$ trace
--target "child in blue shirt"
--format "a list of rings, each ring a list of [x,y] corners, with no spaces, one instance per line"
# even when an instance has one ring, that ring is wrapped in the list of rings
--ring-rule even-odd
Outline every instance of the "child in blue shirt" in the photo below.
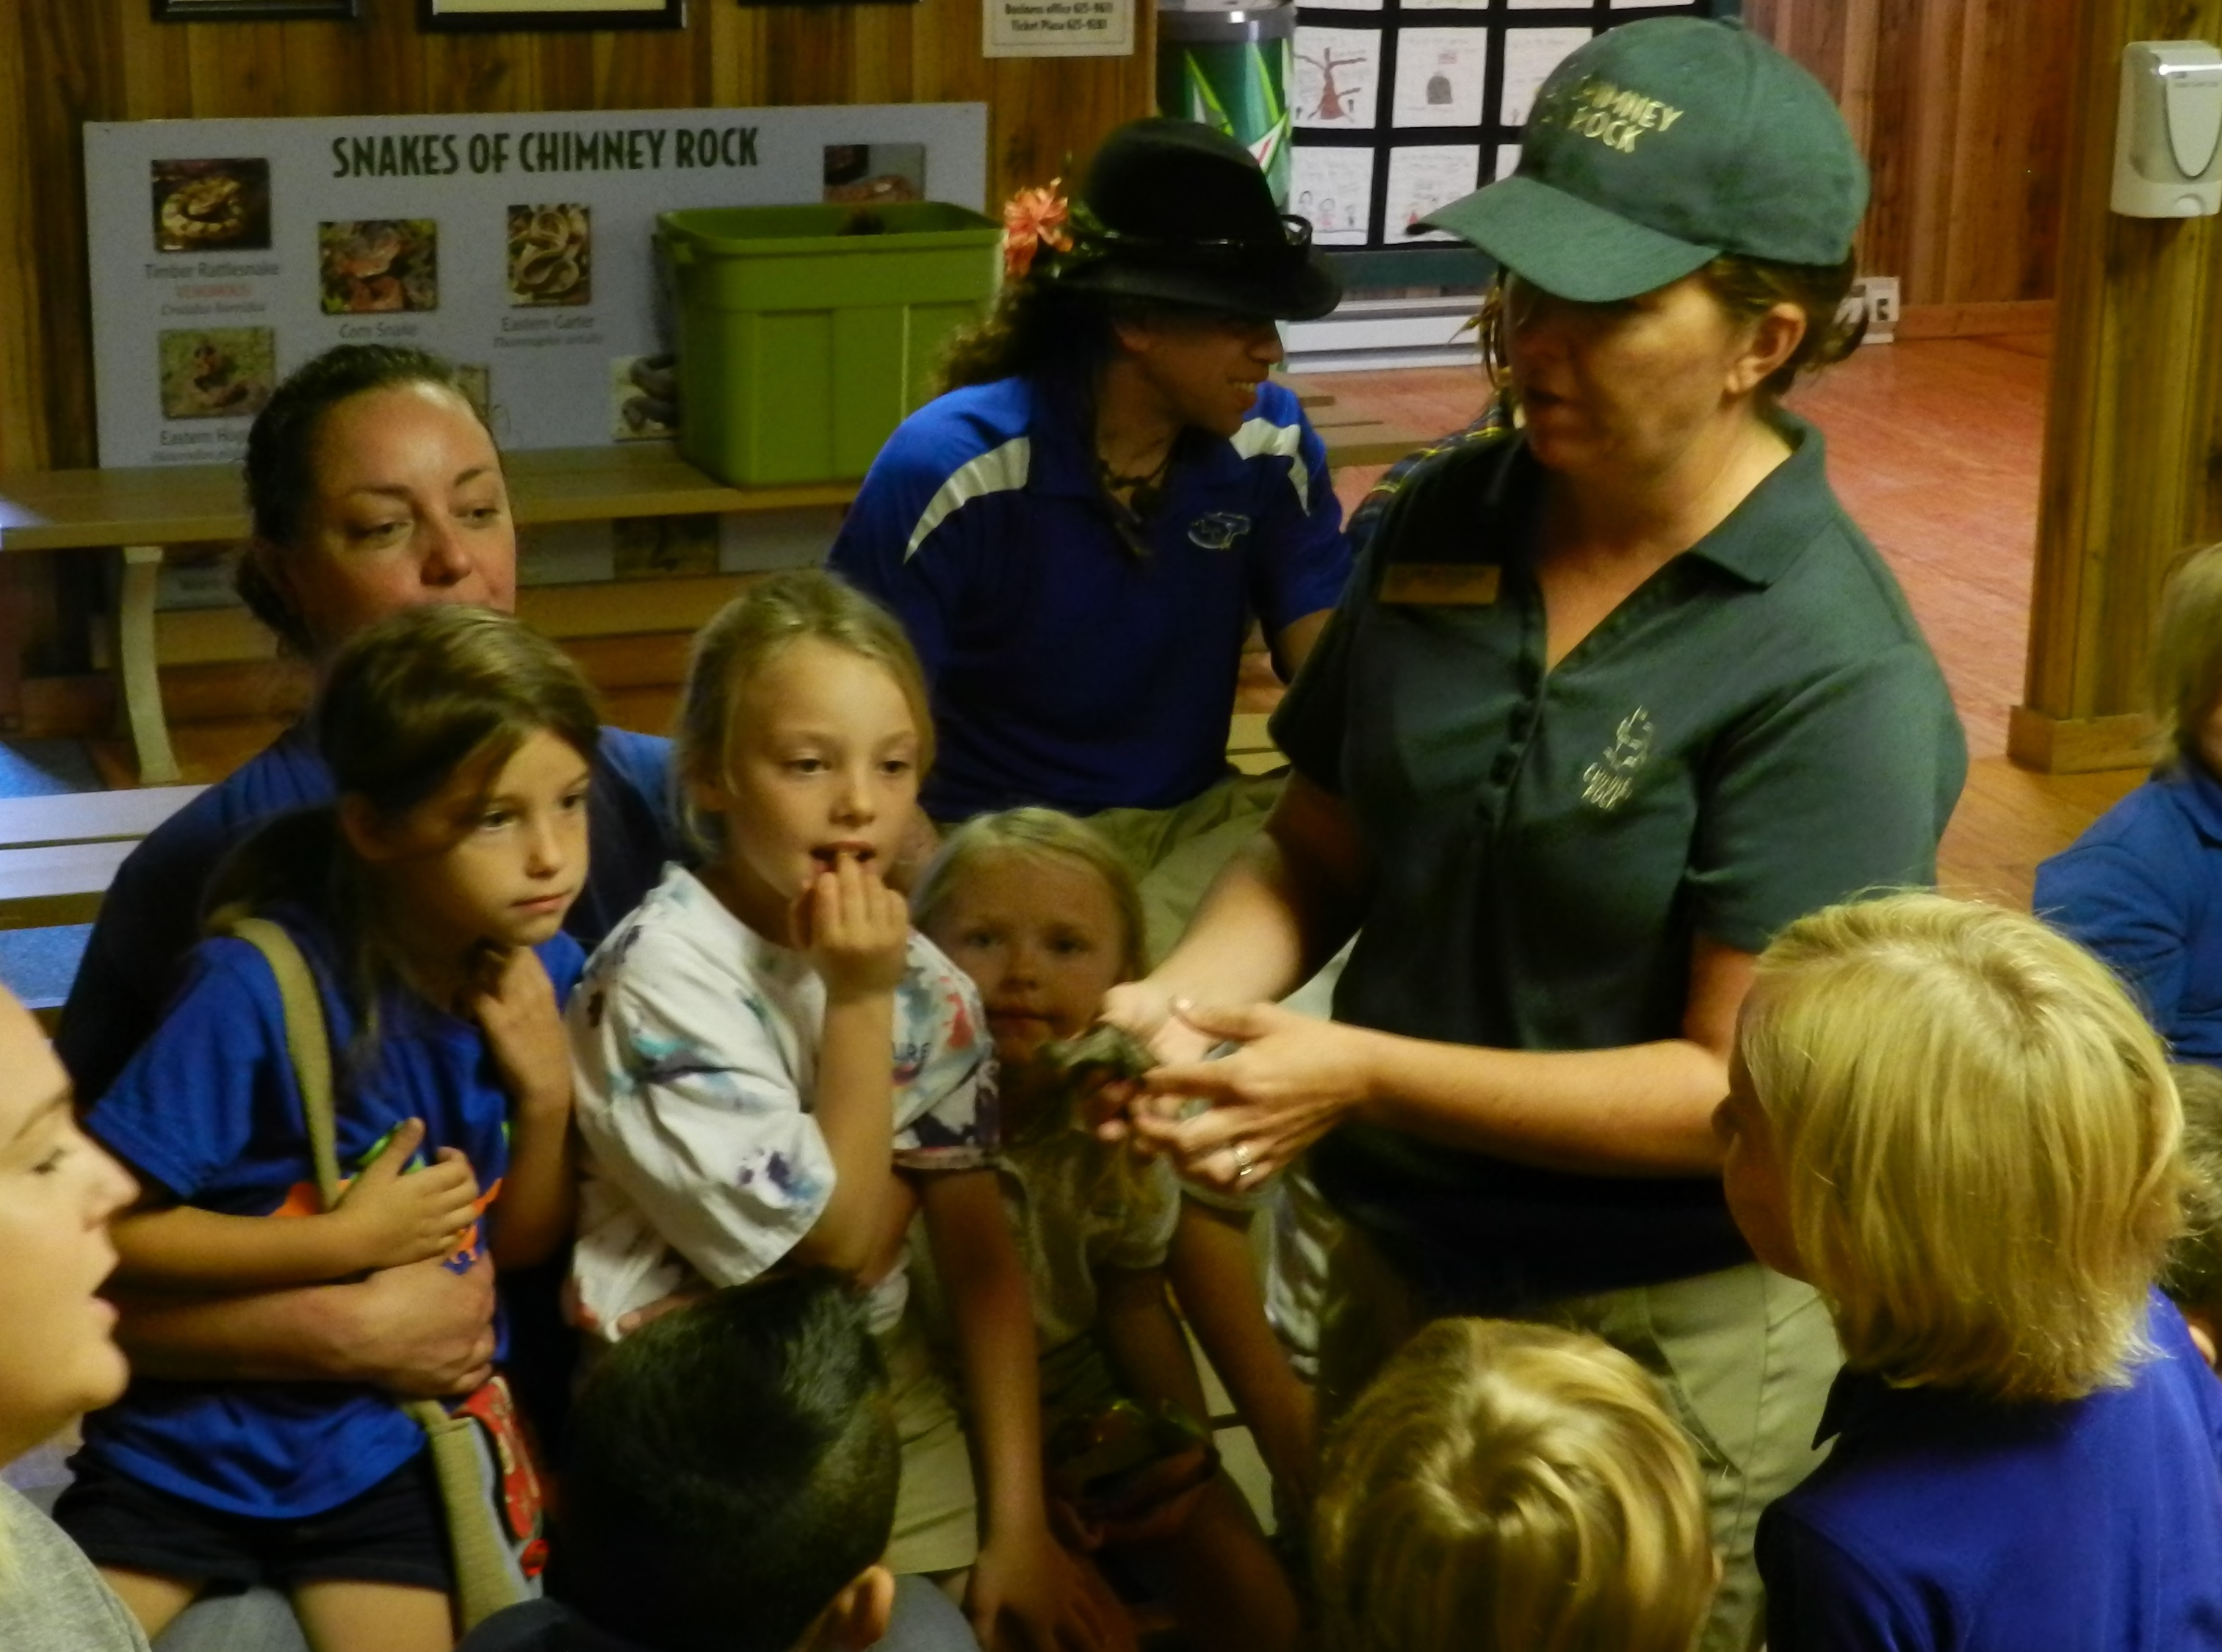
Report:
[[[1772,1652],[1885,1647],[1901,1652],[2176,1652],[2222,1646],[2222,1399],[2178,1312],[2150,1285],[2180,1221],[2181,1110],[2160,1042],[2103,964],[2029,917],[1929,894],[1825,909],[1790,926],[1761,958],[1719,1116],[1730,1209],[1761,1261],[1813,1284],[1830,1308],[1847,1358],[1822,1422],[1830,1456],[1762,1516],[1756,1540]]]
[[[310,961],[332,1044],[337,1159],[348,1191],[335,1209],[322,1208],[279,988],[260,952],[222,934],[200,945],[161,1026],[87,1117],[87,1128],[140,1174],[147,1196],[115,1228],[122,1283],[146,1291],[281,1289],[406,1266],[524,1267],[545,1258],[568,1233],[573,1193],[568,1142],[572,1085],[560,1008],[584,960],[560,927],[587,874],[586,796],[598,725],[591,692],[561,651],[508,619],[479,608],[417,607],[362,631],[334,662],[314,715],[320,745],[339,783],[336,805],[283,818],[248,841],[217,881],[225,916],[251,912],[279,923]],[[55,1511],[153,1636],[206,1588],[268,1583],[288,1592],[318,1652],[443,1652],[454,1643],[444,1517],[421,1429],[386,1392],[343,1384],[144,1382],[88,1421],[74,1484]]]

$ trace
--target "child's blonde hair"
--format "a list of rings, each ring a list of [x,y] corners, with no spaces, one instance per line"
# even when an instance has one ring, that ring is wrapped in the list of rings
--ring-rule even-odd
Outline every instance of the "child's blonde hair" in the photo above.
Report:
[[[1717,1586],[1703,1481],[1690,1443],[1666,1411],[1656,1384],[1632,1360],[1594,1336],[1544,1325],[1466,1319],[1434,1322],[1412,1340],[1356,1403],[1328,1442],[1315,1523],[1314,1563],[1328,1652],[1690,1652]]]
[[[2150,663],[2157,742],[2163,757],[2199,761],[2199,738],[2206,719],[2222,695],[2222,543],[2188,550],[2173,565],[2163,585],[2152,641]]]
[[[2092,956],[2032,918],[1986,904],[1911,893],[1830,908],[1792,924],[1763,954],[1740,1033],[1740,1049],[1782,1168],[1791,1231],[1807,1275],[1830,1304],[1849,1367],[2003,1400],[2066,1400],[2125,1381],[2128,1365],[2143,1355],[2146,1294],[2166,1244],[2179,1228],[2181,1109],[2161,1044],[2116,978]]]
[[[2184,1197],[2185,1229],[2169,1247],[2159,1281],[2165,1293],[2187,1309],[2212,1315],[2222,1312],[2222,1072],[2206,1065],[2179,1065],[2171,1069],[2183,1111],[2183,1156],[2187,1182]]]
[[[1128,863],[1104,836],[1084,822],[1052,808],[1026,807],[973,818],[951,833],[922,874],[910,897],[914,923],[922,930],[932,930],[946,907],[960,878],[982,862],[1001,854],[1073,862],[1098,876],[1111,894],[1120,922],[1120,980],[1137,979],[1144,971],[1145,920],[1135,875]]]
[[[873,599],[829,573],[806,568],[766,577],[720,610],[700,631],[693,643],[675,738],[681,819],[696,849],[711,857],[722,852],[722,830],[716,819],[694,807],[690,782],[728,777],[728,750],[737,706],[755,677],[792,644],[813,638],[848,650],[886,669],[909,705],[919,738],[918,773],[921,778],[930,769],[934,752],[933,728],[922,668],[898,619]]]

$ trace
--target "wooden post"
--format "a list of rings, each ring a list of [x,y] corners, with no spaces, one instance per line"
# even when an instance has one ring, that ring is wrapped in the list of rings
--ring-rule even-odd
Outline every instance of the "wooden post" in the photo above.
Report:
[[[2021,765],[2056,774],[2140,766],[2148,760],[2145,668],[2154,601],[2169,562],[2187,548],[2222,536],[2222,242],[2216,219],[2152,220],[2117,217],[2109,209],[2121,49],[2131,40],[2222,39],[2222,0],[2085,0],[2074,73],[2057,315],[2024,705],[2012,709],[2008,753]]]

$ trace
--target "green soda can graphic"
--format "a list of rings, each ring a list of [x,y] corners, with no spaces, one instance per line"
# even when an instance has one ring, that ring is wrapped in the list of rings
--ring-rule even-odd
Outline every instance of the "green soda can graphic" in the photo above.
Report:
[[[1159,5],[1157,104],[1159,114],[1204,123],[1232,136],[1250,150],[1265,171],[1276,204],[1285,210],[1290,185],[1292,120],[1287,96],[1296,15],[1293,3],[1253,7],[1191,3]]]

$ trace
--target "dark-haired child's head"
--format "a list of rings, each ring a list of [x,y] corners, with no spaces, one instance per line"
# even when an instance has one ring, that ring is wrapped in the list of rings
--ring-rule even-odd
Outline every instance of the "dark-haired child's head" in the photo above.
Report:
[[[212,881],[208,901],[217,919],[291,901],[328,908],[350,959],[345,973],[371,1041],[376,989],[394,979],[435,980],[472,958],[545,942],[556,934],[587,879],[588,795],[599,726],[594,694],[576,666],[556,645],[510,617],[480,607],[436,605],[411,607],[359,630],[331,658],[313,719],[318,751],[336,781],[336,805],[274,819],[242,845]]]
[[[2222,1071],[2210,1066],[2182,1065],[2171,1069],[2183,1110],[2183,1159],[2188,1180],[2184,1197],[2185,1230],[2170,1244],[2161,1273],[2160,1285],[2181,1310],[2194,1338],[2212,1367],[2217,1365],[2218,1337],[2222,1337]]]
[[[412,608],[372,625],[352,638],[331,663],[315,713],[318,748],[336,782],[339,822],[347,849],[368,876],[371,898],[390,912],[405,912],[415,939],[461,956],[481,945],[536,945],[555,935],[586,878],[588,859],[587,798],[599,724],[593,694],[576,666],[557,646],[514,619],[484,608],[436,606]]]
[[[853,1285],[821,1269],[725,1291],[659,1318],[615,1347],[593,1370],[575,1402],[554,1575],[554,1588],[599,1628],[656,1652],[773,1652],[868,1646],[883,1636],[894,1583],[879,1563],[893,1525],[900,1457],[885,1374]]]

